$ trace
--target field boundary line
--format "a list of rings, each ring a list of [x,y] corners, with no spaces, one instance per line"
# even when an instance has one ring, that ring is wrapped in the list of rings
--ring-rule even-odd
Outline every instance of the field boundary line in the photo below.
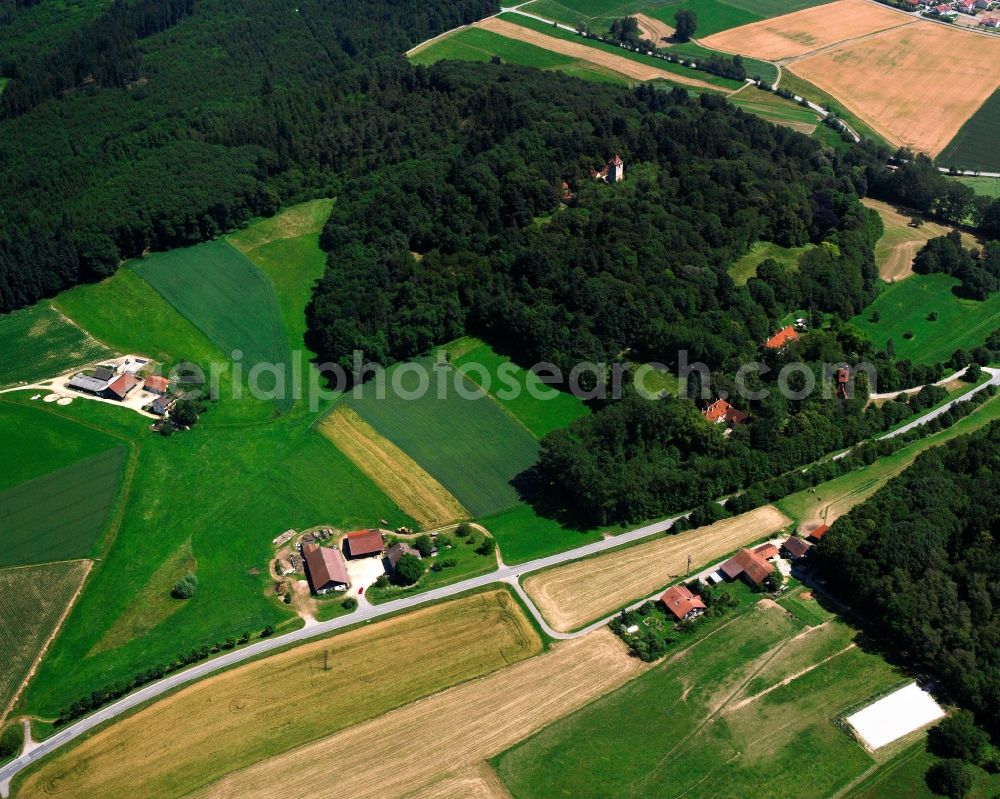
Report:
[[[909,26],[920,20],[910,19],[910,21],[891,26],[875,31],[844,39],[832,44],[825,45],[814,50],[779,60],[782,66],[787,66],[793,64],[798,61],[832,51],[849,44],[878,37],[885,33]],[[774,62],[777,66],[779,62]]]
[[[35,674],[43,658],[52,642],[61,630],[66,619],[82,593],[88,577],[94,565],[94,561],[90,559],[75,559],[70,561],[61,561],[50,564],[33,564],[18,568],[27,568],[40,565],[54,565],[54,563],[84,563],[84,569],[78,585],[69,601],[57,620],[50,634],[40,648],[30,667],[6,706],[0,714],[0,725],[1,727],[13,709],[28,683]]]

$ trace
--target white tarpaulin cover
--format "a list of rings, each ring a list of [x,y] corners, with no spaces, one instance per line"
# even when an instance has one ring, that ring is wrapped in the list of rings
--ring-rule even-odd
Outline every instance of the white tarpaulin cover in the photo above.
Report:
[[[871,749],[877,749],[943,717],[945,713],[932,696],[915,683],[911,683],[848,717],[845,719]]]

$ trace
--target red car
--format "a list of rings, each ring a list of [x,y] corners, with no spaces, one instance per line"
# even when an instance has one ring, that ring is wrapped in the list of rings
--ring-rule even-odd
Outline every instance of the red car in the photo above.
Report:
[[[364,590],[364,588],[363,586],[359,588],[358,593],[359,595],[363,594]]]

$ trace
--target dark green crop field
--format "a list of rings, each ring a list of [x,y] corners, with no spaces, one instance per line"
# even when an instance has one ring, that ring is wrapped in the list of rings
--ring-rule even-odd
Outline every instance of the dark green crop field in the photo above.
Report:
[[[937,157],[938,163],[943,166],[985,171],[1000,171],[1000,145],[997,138],[997,131],[1000,126],[1000,90],[994,92],[991,96],[969,120],[961,127],[955,137]]]

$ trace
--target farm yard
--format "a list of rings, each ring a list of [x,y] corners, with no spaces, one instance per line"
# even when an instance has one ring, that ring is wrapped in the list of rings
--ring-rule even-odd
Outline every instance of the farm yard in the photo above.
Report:
[[[556,644],[548,652],[485,677],[460,685],[289,753],[266,760],[192,794],[192,799],[238,796],[248,799],[270,796],[278,779],[291,795],[308,795],[310,787],[321,783],[325,795],[369,799],[410,796],[472,768],[543,727],[635,677],[643,668],[607,630],[580,639]],[[379,772],[379,779],[371,779],[370,763],[392,763]]]
[[[0,507],[4,508],[3,526],[0,530],[0,566],[19,565],[80,558],[91,556],[104,529],[118,493],[128,452],[124,447],[115,447],[58,470],[22,483],[0,494]]]
[[[44,303],[0,316],[0,351],[4,354],[0,362],[0,388],[22,382],[30,383],[65,372],[75,366],[80,366],[103,358],[111,354],[110,350],[49,305]]]
[[[925,275],[915,275],[887,286],[865,310],[851,321],[861,332],[878,346],[883,348],[888,338],[893,340],[897,357],[909,359],[918,364],[930,364],[948,360],[956,349],[972,349],[984,343],[986,339],[1000,324],[1000,292],[983,301],[964,299],[955,296],[952,289],[959,284],[958,279],[939,273]],[[938,314],[935,322],[928,319],[932,313]],[[879,314],[877,323],[872,321],[875,311]]]
[[[1000,84],[1000,76],[985,66],[1000,62],[1000,39],[957,31],[942,25],[916,21],[867,38],[854,40],[796,61],[787,67],[792,72],[828,92],[892,143],[936,155],[944,149],[964,125],[990,97]],[[934,80],[914,80],[928,65],[934,64]],[[898,18],[902,17],[859,0],[840,0],[862,3],[871,9]]]
[[[431,376],[431,388],[414,399],[407,398],[407,394],[419,388],[419,377],[409,365],[399,364],[385,371],[387,389],[384,399],[377,398],[378,379],[361,386],[360,397],[351,396],[343,398],[342,403],[419,464],[475,516],[484,516],[510,508],[519,502],[519,496],[511,481],[535,462],[538,446],[534,437],[495,402],[473,384],[458,376],[467,393],[481,395],[473,399],[464,398],[456,392],[452,383],[457,374],[450,366],[435,368],[430,358],[415,361],[416,367]],[[444,373],[448,384],[446,399],[438,399],[435,383],[439,371]],[[403,391],[392,390],[396,382]]]
[[[595,557],[578,561],[526,577],[523,582],[524,588],[553,628],[563,632],[577,629],[634,601],[644,598],[685,574],[691,555],[693,570],[704,566],[739,548],[760,540],[788,525],[791,521],[773,506],[765,506],[705,527],[659,538]]]
[[[11,702],[34,662],[57,629],[63,615],[82,584],[91,565],[86,560],[0,569],[0,660],[5,665],[0,671],[0,728],[3,723]]]
[[[196,683],[45,761],[24,782],[18,794],[116,799],[126,777],[134,793],[146,799],[166,799],[190,793],[240,768],[270,769],[271,757],[319,739],[325,747],[331,734],[374,717],[391,718],[416,706],[408,704],[436,692],[501,669],[500,675],[512,674],[520,660],[538,661],[542,641],[506,590],[469,596],[355,629],[331,639],[318,640]],[[393,772],[400,773],[399,753],[407,752],[427,763],[435,760],[426,753],[449,747],[416,745],[424,726],[408,727],[409,745],[395,751]],[[487,718],[470,713],[472,705],[449,703],[453,712],[487,724]],[[315,762],[346,776],[344,768],[330,752]],[[592,659],[583,668],[601,672]],[[357,778],[370,777],[367,768],[356,773]],[[630,664],[618,664],[616,670],[628,672]],[[443,718],[432,727],[447,730]],[[275,782],[269,777],[267,791],[273,791]],[[301,771],[301,763],[284,777]],[[407,704],[404,710],[381,715]],[[350,737],[358,726],[341,734]]]
[[[341,406],[320,421],[316,428],[326,437],[401,508],[425,528],[438,526],[470,515],[452,495],[401,449],[378,433],[349,407]]]
[[[882,220],[885,232],[876,244],[875,255],[880,277],[885,281],[891,283],[912,276],[912,263],[918,252],[930,238],[939,237],[951,232],[952,228],[926,220],[919,228],[910,224],[913,216],[887,203],[865,197],[862,202],[865,206],[876,211]],[[978,247],[978,242],[970,234],[962,232],[964,247]]]
[[[144,279],[227,356],[238,349],[242,354],[242,364],[247,375],[256,364],[286,364],[285,380],[278,383],[270,371],[264,371],[259,382],[263,392],[282,391],[283,397],[275,400],[278,410],[289,411],[294,401],[291,395],[291,351],[274,286],[246,256],[225,241],[212,241],[200,245],[151,255],[136,263],[135,269]]]
[[[505,784],[516,799],[537,799],[570,795],[585,797],[642,795],[669,798],[694,795],[705,779],[711,780],[712,796],[832,796],[875,765],[873,758],[834,723],[837,714],[904,681],[902,676],[878,656],[851,645],[851,631],[836,621],[809,628],[774,604],[765,601],[615,692],[558,721],[492,760]]]
[[[900,26],[913,24],[913,20],[886,8],[861,0],[837,0],[837,1],[732,29],[700,39],[704,46],[725,52],[742,54],[770,61],[781,61],[802,56],[838,43]]]

